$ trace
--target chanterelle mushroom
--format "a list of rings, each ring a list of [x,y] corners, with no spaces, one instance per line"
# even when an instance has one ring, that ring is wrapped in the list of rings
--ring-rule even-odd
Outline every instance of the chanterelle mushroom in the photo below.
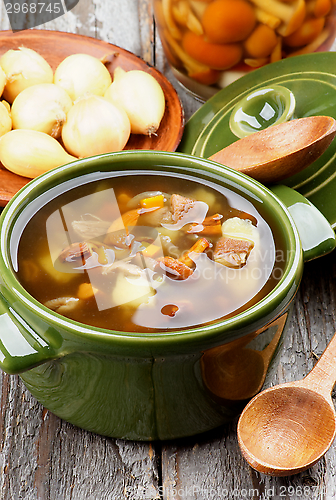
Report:
[[[275,16],[282,20],[282,24],[277,29],[278,33],[283,36],[288,36],[299,28],[305,19],[306,11],[306,7],[305,0],[296,0],[290,3],[285,3],[278,0],[252,0],[250,1],[266,12]]]
[[[159,262],[162,269],[169,273],[169,275],[175,279],[182,280],[187,279],[193,272],[193,270],[185,264],[174,258],[167,256],[158,259]]]
[[[76,220],[72,222],[72,227],[78,236],[83,240],[90,240],[106,234],[107,231],[111,224],[110,222],[102,220],[94,215],[89,214],[85,214],[80,220]]]
[[[80,299],[73,297],[59,297],[61,298],[52,299],[44,303],[45,306],[51,309],[60,314],[66,314],[73,310],[75,308],[76,308],[80,301]]]
[[[63,262],[71,262],[79,260],[84,263],[92,254],[92,247],[89,243],[83,242],[74,243],[63,249],[58,258]]]

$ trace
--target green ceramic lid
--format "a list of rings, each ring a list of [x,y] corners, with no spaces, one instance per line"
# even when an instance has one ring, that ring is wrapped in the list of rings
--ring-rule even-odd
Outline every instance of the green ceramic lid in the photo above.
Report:
[[[322,52],[288,58],[261,68],[249,73],[219,92],[205,103],[188,121],[179,147],[179,151],[206,158],[238,139],[232,132],[229,125],[231,115],[234,108],[250,94],[268,86],[279,85],[286,88],[293,93],[296,102],[293,118],[298,118],[316,115],[326,115],[336,118],[336,52]],[[336,227],[336,207],[334,200],[336,189],[336,140],[331,145],[325,153],[305,170],[285,181],[287,185],[294,188],[311,201],[325,216],[334,228]]]

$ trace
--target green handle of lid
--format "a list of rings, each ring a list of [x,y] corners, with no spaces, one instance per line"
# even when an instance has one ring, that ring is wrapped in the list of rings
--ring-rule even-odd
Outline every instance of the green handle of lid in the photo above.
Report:
[[[298,230],[302,245],[304,261],[309,261],[331,252],[336,247],[336,238],[335,233],[327,219],[311,202],[298,192],[288,186],[282,185],[276,185],[269,188],[286,206]]]

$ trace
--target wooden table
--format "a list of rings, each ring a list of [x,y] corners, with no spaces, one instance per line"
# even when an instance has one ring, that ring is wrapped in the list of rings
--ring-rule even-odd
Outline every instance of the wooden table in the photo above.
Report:
[[[169,442],[130,442],[102,437],[79,429],[61,420],[42,407],[23,386],[18,377],[3,374],[1,380],[0,451],[0,499],[5,500],[83,500],[162,499],[166,500],[287,499],[334,499],[336,494],[336,443],[314,468],[301,474],[287,478],[270,478],[251,469],[241,457],[236,438],[236,421],[205,435]],[[177,89],[185,110],[186,120],[201,105],[178,87],[167,65],[153,21],[151,0],[79,0],[78,5],[65,15],[40,27],[46,29],[77,33],[98,38],[130,50],[155,66],[171,80]],[[311,369],[336,330],[336,266],[334,253],[306,265],[302,283],[296,300],[288,338],[273,384],[299,379]],[[3,2],[0,6],[0,29],[10,29]]]

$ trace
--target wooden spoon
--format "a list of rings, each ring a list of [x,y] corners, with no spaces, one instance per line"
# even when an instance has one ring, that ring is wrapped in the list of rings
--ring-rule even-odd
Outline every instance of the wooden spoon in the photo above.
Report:
[[[332,117],[324,116],[313,116],[293,120],[277,125],[272,126],[237,141],[211,156],[210,159],[244,173],[263,183],[271,183],[280,181],[301,171],[318,158],[328,147],[336,134],[336,122]]]
[[[330,343],[313,369],[303,380],[279,385],[268,389],[260,393],[251,400],[243,411],[239,419],[237,429],[239,446],[245,459],[257,471],[274,476],[285,476],[295,474],[303,471],[310,467],[320,459],[330,447],[335,437],[336,427],[336,419],[334,406],[330,395],[336,380],[336,333]]]

